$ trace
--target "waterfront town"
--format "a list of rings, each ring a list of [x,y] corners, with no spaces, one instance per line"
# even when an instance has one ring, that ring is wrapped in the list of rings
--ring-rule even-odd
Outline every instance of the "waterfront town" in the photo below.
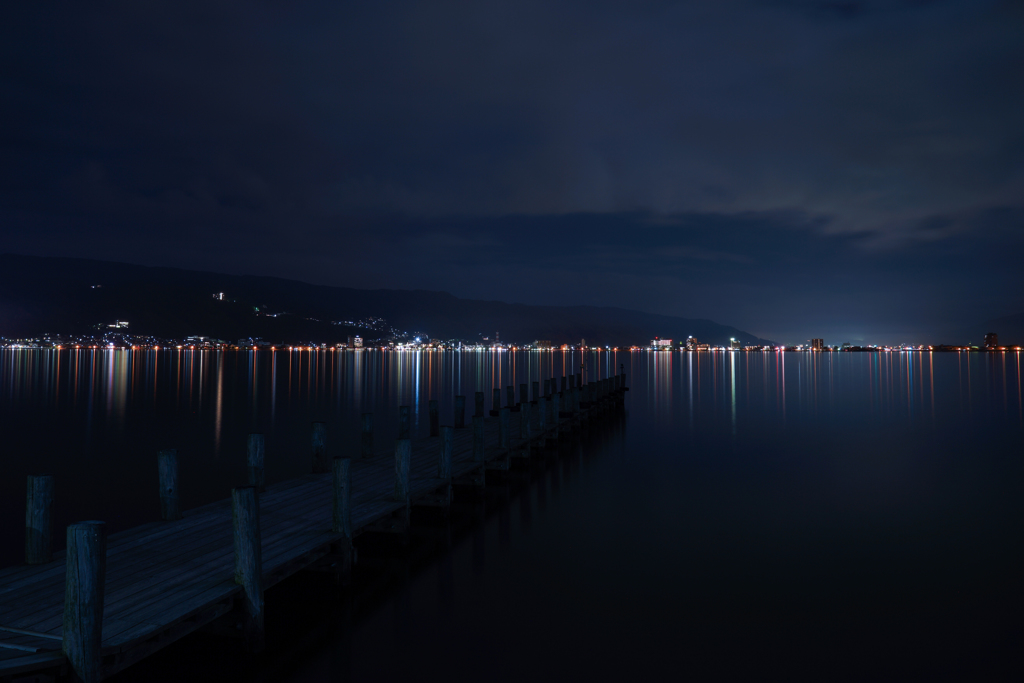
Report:
[[[923,345],[919,344],[885,345],[826,344],[825,340],[818,338],[794,345],[744,345],[734,338],[723,344],[703,342],[691,336],[684,340],[654,338],[646,346],[628,345],[589,346],[584,338],[573,344],[556,344],[548,340],[534,340],[527,342],[504,342],[496,332],[493,339],[481,334],[477,340],[455,339],[434,339],[424,332],[408,333],[392,328],[382,318],[373,318],[368,321],[346,321],[339,323],[349,327],[365,328],[371,334],[347,336],[345,340],[328,342],[309,340],[293,343],[266,340],[258,337],[224,340],[201,335],[188,336],[181,339],[168,339],[129,332],[130,321],[114,321],[92,334],[70,335],[45,333],[36,337],[15,339],[0,336],[0,349],[64,349],[68,348],[158,350],[164,349],[211,350],[316,350],[329,351],[366,350],[396,351],[425,350],[461,350],[472,351],[493,350],[589,350],[593,349],[668,352],[891,352],[898,351],[979,352],[1021,351],[1021,345],[1000,345],[998,333],[985,333],[980,343],[956,345],[944,344]]]

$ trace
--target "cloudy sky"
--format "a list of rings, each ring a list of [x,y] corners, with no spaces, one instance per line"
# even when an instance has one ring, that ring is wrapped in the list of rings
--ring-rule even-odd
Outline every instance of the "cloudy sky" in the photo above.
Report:
[[[0,26],[0,226],[3,251],[106,259],[237,273],[265,274],[346,286],[445,290],[464,297],[535,303],[614,305],[717,321],[786,343],[821,336],[828,342],[969,341],[941,336],[1024,310],[1024,39],[1024,4],[1017,0],[771,0],[587,1],[141,2],[118,3],[19,3]]]

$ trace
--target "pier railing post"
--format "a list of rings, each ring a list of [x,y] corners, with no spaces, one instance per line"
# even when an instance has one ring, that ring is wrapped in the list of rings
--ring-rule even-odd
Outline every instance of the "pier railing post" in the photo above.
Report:
[[[454,428],[460,429],[465,427],[465,417],[466,397],[461,395],[455,397],[454,418]]]
[[[234,574],[234,582],[243,587],[243,633],[247,649],[254,653],[262,651],[265,644],[264,617],[264,594],[261,537],[258,492],[251,486],[232,489],[233,530],[235,567]]]
[[[102,621],[104,604],[106,557],[106,525],[99,521],[89,521],[70,525],[67,529],[65,600],[63,616],[63,650],[76,677],[85,683],[97,683],[101,678]]]
[[[331,460],[327,457],[326,442],[326,423],[322,422],[313,422],[311,430],[312,460],[312,471],[315,473],[327,473],[331,471]]]
[[[434,437],[439,436],[439,402],[436,398],[429,401],[429,436]]]
[[[411,439],[411,411],[410,406],[404,405],[399,407],[398,439]]]
[[[247,464],[248,482],[250,486],[255,486],[259,492],[265,491],[265,440],[263,434],[253,433],[248,435],[247,448]]]
[[[500,408],[499,419],[499,429],[498,444],[499,448],[507,450],[510,448],[510,407]]]
[[[337,577],[342,585],[348,585],[351,581],[352,560],[353,554],[351,520],[351,459],[336,457],[333,460],[333,492],[332,531],[342,536],[341,540],[334,544],[334,552],[336,557]]]
[[[394,496],[395,500],[402,501],[409,504],[410,495],[411,440],[408,438],[401,438],[396,441],[395,460],[395,477]]]
[[[45,564],[52,560],[52,517],[54,481],[51,475],[28,475],[27,483],[25,533],[25,560],[27,564]]]
[[[158,466],[160,494],[161,516],[162,520],[167,521],[177,520],[181,518],[179,502],[177,450],[173,449],[158,451]]]
[[[454,434],[454,428],[448,425],[440,427],[441,446],[439,455],[438,470],[438,478],[451,481],[452,477],[452,458]]]
[[[483,463],[484,459],[484,420],[483,416],[475,415],[472,422],[473,432],[473,458],[475,462]]]
[[[361,456],[364,458],[372,458],[374,454],[373,435],[373,413],[362,413],[361,418]]]
[[[475,408],[474,417],[477,416],[484,417],[484,393],[481,391],[476,391],[475,394]]]

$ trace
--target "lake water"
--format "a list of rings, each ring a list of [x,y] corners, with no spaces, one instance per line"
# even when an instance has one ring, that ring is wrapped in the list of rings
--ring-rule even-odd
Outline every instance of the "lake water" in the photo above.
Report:
[[[360,550],[357,603],[325,599],[316,580],[288,582],[268,593],[268,637],[279,644],[255,667],[208,636],[190,638],[123,674],[124,680],[176,680],[217,654],[212,671],[257,680],[540,680],[661,678],[826,680],[988,677],[1021,672],[1024,602],[1024,420],[1020,354],[842,353],[817,354],[594,352],[229,352],[68,350],[0,352],[0,432],[5,440],[0,506],[0,565],[20,562],[25,474],[52,473],[57,477],[56,529],[78,519],[104,519],[114,531],[157,518],[156,451],[178,447],[185,508],[222,498],[244,478],[245,434],[265,432],[270,483],[309,471],[309,422],[327,421],[333,455],[357,455],[359,414],[375,412],[378,445],[395,436],[397,405],[414,405],[418,431],[425,431],[427,400],[440,398],[444,423],[455,394],[489,390],[563,374],[566,367],[598,378],[625,366],[629,387],[624,415],[490,489],[485,500],[461,500],[449,520],[426,518],[401,556],[369,544]]]

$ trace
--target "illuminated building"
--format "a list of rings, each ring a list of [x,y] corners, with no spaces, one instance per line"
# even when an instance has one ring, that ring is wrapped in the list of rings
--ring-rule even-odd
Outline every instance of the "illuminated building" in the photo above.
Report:
[[[813,351],[823,351],[824,347],[823,339],[817,338],[819,339],[811,339],[810,348]]]
[[[348,347],[353,348],[363,348],[363,340],[361,336],[350,336],[348,339]]]
[[[984,340],[984,347],[989,349],[993,349],[998,347],[998,334],[993,332],[985,333]]]

